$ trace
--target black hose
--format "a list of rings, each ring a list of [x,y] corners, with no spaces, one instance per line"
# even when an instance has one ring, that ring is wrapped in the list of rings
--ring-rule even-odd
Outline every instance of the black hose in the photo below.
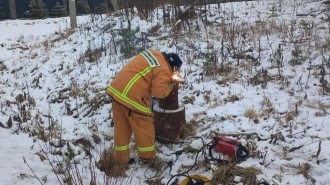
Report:
[[[181,176],[187,176],[184,174],[186,174],[192,170],[196,165],[198,156],[201,151],[202,151],[207,145],[208,147],[211,142],[210,143],[203,145],[198,151],[195,158],[194,164],[187,170],[183,172],[172,176],[170,180],[168,181],[167,185],[169,185],[169,184],[174,177]]]

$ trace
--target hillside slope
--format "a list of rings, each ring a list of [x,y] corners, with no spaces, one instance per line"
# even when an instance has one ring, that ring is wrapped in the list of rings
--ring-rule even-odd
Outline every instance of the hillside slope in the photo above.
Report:
[[[116,184],[114,179],[106,181],[103,173],[93,164],[100,159],[101,152],[112,146],[111,107],[108,97],[104,94],[104,90],[116,73],[140,50],[151,48],[167,52],[177,52],[185,62],[181,74],[185,82],[179,93],[180,104],[185,106],[187,124],[196,127],[196,136],[204,139],[191,138],[185,143],[167,145],[156,143],[159,158],[167,164],[170,160],[173,164],[170,169],[166,164],[157,170],[151,170],[146,166],[136,164],[127,171],[128,178],[120,178],[120,184],[169,184],[174,181],[175,175],[188,170],[190,165],[196,165],[187,175],[198,173],[211,179],[221,167],[214,162],[210,162],[199,154],[195,151],[211,140],[212,131],[238,138],[249,148],[252,157],[235,166],[259,171],[254,177],[258,182],[265,181],[271,184],[329,184],[330,158],[329,96],[330,30],[329,10],[323,1],[301,0],[290,0],[286,1],[255,1],[218,4],[191,8],[186,16],[176,17],[170,13],[164,17],[162,8],[154,10],[147,19],[140,19],[136,11],[128,16],[119,12],[106,16],[94,15],[79,17],[79,27],[74,30],[68,28],[68,18],[33,20],[0,21],[0,96],[0,130],[2,174],[9,174],[0,178],[4,184],[64,184],[61,174],[57,175],[51,171],[60,163],[76,165],[84,184],[89,184],[94,173],[99,184]],[[237,184],[247,182],[239,172],[229,178]],[[170,155],[175,151],[185,148],[185,152],[181,156]],[[165,6],[165,10],[171,10],[171,6]],[[185,179],[181,174],[179,181]],[[131,146],[134,152],[134,141]]]

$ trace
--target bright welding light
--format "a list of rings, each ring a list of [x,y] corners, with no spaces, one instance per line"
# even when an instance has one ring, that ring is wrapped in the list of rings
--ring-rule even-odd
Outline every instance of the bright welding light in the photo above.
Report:
[[[181,79],[179,74],[178,73],[174,73],[172,77],[173,80],[180,81]]]

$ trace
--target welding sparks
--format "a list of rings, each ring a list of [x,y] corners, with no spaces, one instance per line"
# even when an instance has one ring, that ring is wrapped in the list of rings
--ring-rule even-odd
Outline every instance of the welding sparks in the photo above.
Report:
[[[181,79],[179,74],[178,73],[174,73],[172,77],[173,80],[180,81]]]

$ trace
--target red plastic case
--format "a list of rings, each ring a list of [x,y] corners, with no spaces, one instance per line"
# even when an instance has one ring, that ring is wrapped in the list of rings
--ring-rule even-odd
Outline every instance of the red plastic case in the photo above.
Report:
[[[231,158],[237,158],[236,154],[237,146],[235,146],[241,142],[239,141],[225,137],[226,136],[216,136],[216,140],[214,139],[212,139],[212,144],[213,144],[218,141],[218,144],[214,147],[214,151],[217,153],[222,153],[220,154],[226,155]]]

